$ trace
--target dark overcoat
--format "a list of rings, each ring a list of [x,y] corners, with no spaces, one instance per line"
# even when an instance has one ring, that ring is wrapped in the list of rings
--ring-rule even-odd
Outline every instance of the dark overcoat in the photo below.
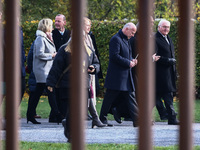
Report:
[[[27,64],[28,70],[30,73],[28,81],[29,90],[32,92],[34,92],[36,88],[36,81],[35,76],[33,72],[33,68],[32,70],[33,66],[33,52],[34,42],[35,42],[34,40],[29,51],[27,59]]]
[[[54,29],[52,32],[53,36],[52,34],[53,38],[53,39],[56,49],[56,51],[58,51],[60,47],[64,44],[66,44],[70,37],[71,32],[70,31],[70,30],[65,29],[64,33],[62,36],[58,29]]]
[[[53,64],[46,81],[47,86],[55,87],[55,86],[64,70],[71,64],[71,52],[66,50],[66,48],[71,40],[69,40],[68,43],[64,44],[59,50],[54,60]],[[83,67],[85,67],[85,71],[91,65],[92,65],[96,68],[96,72],[99,72],[99,67],[100,67],[98,59],[94,52],[91,50],[92,52],[90,56],[88,56],[85,52],[85,62]],[[69,89],[71,84],[70,85],[70,81],[71,67],[63,76],[61,79],[59,86],[59,88]],[[87,85],[89,89],[89,84],[90,76],[88,75],[86,75],[87,79]]]
[[[167,43],[166,39],[162,36],[160,32],[157,32],[155,36],[156,44],[155,43],[156,53],[158,55],[162,57],[156,62],[156,92],[175,92],[176,90],[176,64],[172,65],[168,63],[168,58],[175,58],[174,46],[172,41],[170,37],[167,35],[168,40],[170,44]]]
[[[130,66],[130,62],[132,59],[132,52],[131,47],[128,40],[126,35],[123,34],[122,30],[118,30],[120,31],[112,37],[109,44],[109,61],[107,73],[105,83],[105,88],[113,90],[126,91],[134,91],[135,89],[132,75]]]

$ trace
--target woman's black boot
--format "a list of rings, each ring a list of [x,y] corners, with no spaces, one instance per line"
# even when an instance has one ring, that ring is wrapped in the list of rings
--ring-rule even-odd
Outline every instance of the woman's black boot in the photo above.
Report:
[[[34,117],[27,117],[27,125],[29,121],[33,123],[34,124],[41,124],[41,122],[36,121]]]
[[[88,109],[92,117],[92,128],[96,127],[94,126],[101,127],[105,127],[106,125],[101,122],[98,115],[95,107],[92,100],[90,98],[90,104]]]

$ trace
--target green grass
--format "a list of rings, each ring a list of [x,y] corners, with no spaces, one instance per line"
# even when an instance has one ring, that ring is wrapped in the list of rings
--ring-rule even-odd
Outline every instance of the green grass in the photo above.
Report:
[[[50,108],[47,97],[46,96],[42,96],[38,104],[36,112],[37,112],[37,114],[42,116],[42,118],[48,118],[50,112]],[[194,122],[200,122],[200,100],[195,100],[194,103]],[[20,109],[21,117],[24,118],[26,117],[26,113],[28,104],[28,96],[24,96],[23,100],[22,100]],[[103,99],[101,98],[97,98],[97,103],[96,107],[99,114],[100,112],[100,111]],[[157,121],[161,121],[159,117],[158,113],[155,107],[154,107],[153,111],[154,119],[157,123]],[[179,102],[175,101],[174,104],[175,109],[178,113]],[[110,114],[108,114],[108,119],[110,120],[114,120],[113,116]],[[179,118],[179,115],[178,116]]]
[[[40,115],[41,116],[43,117],[41,118],[48,118],[49,116],[50,110],[50,106],[48,102],[48,100],[46,96],[42,96],[40,99],[40,100],[36,109],[36,113]],[[26,96],[24,96],[20,105],[20,110],[21,116],[22,118],[26,118],[26,114],[28,106],[28,97]]]
[[[26,142],[20,142],[20,150],[70,150],[70,147],[71,145],[67,143],[48,143]],[[131,149],[132,150],[136,150],[138,149],[137,145],[125,144],[87,144],[85,148],[87,150],[127,150]],[[153,146],[154,150],[178,150],[178,146],[170,146],[166,147],[154,147]],[[200,146],[196,146],[195,145],[194,150],[200,150]]]

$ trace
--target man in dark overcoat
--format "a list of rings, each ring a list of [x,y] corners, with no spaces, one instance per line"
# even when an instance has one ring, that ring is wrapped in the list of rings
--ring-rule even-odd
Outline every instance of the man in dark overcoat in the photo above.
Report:
[[[65,28],[66,22],[66,17],[62,14],[58,14],[55,18],[55,28],[52,32],[53,40],[56,47],[56,51],[58,51],[61,46],[66,43],[67,43],[68,39],[69,40],[71,32],[69,32],[71,31]]]
[[[123,99],[126,104],[129,111],[131,117],[133,121],[133,125],[136,126],[138,125],[138,108],[137,103],[135,97],[135,90],[132,72],[132,68],[137,65],[137,59],[133,59],[132,56],[132,50],[129,41],[130,38],[133,37],[136,32],[137,28],[136,27],[133,23],[128,23],[124,25],[123,29],[120,29],[119,32],[112,37],[109,44],[109,61],[107,73],[105,81],[105,88],[107,88],[101,109],[100,116],[100,120],[105,124],[110,125],[107,120],[107,115],[112,105],[117,99],[121,95]]]
[[[168,124],[171,125],[175,125],[179,124],[179,122],[176,118],[176,113],[174,109],[173,102],[173,92],[176,92],[176,77],[177,79],[176,72],[176,61],[175,57],[174,46],[172,41],[168,34],[170,30],[170,22],[166,20],[162,19],[159,23],[158,26],[158,30],[155,36],[156,44],[155,43],[156,51],[156,55],[161,57],[156,61],[156,103],[163,99],[167,110],[168,116]]]
[[[66,17],[62,14],[57,14],[55,18],[55,28],[52,32],[52,35],[53,39],[56,49],[57,53],[58,51],[62,45],[67,43],[70,37],[71,31],[65,28],[66,22]],[[62,100],[61,101],[62,94],[63,96],[63,91],[58,88],[55,88],[56,97],[56,101],[59,109],[62,114],[66,114],[66,111],[65,106],[64,108],[66,102]],[[49,118],[49,122],[57,122],[56,116],[55,115],[52,110],[51,110]]]

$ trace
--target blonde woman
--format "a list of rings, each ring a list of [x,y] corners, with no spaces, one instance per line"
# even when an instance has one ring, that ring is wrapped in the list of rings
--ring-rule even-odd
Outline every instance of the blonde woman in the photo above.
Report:
[[[53,22],[50,18],[45,18],[39,21],[37,32],[36,30],[36,36],[37,36],[35,40],[33,52],[33,71],[35,75],[36,81],[36,89],[34,93],[34,95],[30,100],[28,105],[27,114],[27,124],[30,120],[33,124],[40,124],[40,122],[37,122],[34,117],[34,113],[41,95],[42,95],[45,89],[47,89],[46,84],[46,79],[52,66],[54,58],[56,55],[56,51],[54,43],[52,42],[52,38],[51,34],[53,26]],[[46,91],[48,95],[49,103],[52,109],[57,115],[59,118],[59,113],[55,99],[55,94],[46,90]]]
[[[99,58],[99,54],[96,43],[95,37],[92,32],[91,29],[91,27],[92,23],[90,19],[85,17],[84,20],[84,29],[85,33],[86,33],[84,37],[85,37],[85,41],[86,43],[95,53],[96,54],[99,61],[100,67],[100,71],[96,74],[91,76],[91,84],[93,92],[92,98],[95,105],[96,105],[96,95],[98,95],[100,87],[99,82],[100,77],[102,79],[103,79],[102,70],[101,71],[101,66]]]

